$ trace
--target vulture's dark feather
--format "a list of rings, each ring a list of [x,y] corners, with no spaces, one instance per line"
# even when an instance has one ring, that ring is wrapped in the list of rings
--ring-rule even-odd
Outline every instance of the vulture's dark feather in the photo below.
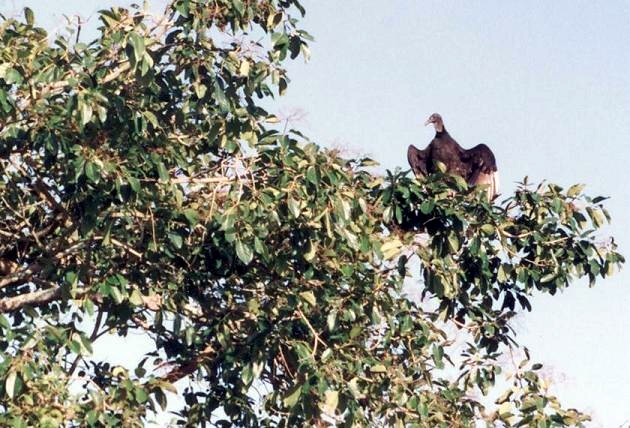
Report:
[[[419,149],[412,145],[408,146],[408,154],[407,152],[408,161],[414,173],[418,177],[424,177],[428,175],[427,164],[427,160],[429,156],[429,151]]]
[[[480,144],[468,150],[464,149],[461,158],[462,162],[466,163],[474,169],[482,173],[489,174],[497,171],[496,161],[494,155],[488,146],[484,144]]]
[[[487,185],[489,199],[493,199],[498,193],[498,174],[496,162],[494,155],[487,145],[481,144],[467,150],[461,147],[450,135],[446,130],[440,114],[432,114],[425,124],[434,124],[436,131],[435,137],[425,149],[421,150],[410,144],[408,150],[408,161],[416,177],[423,177],[431,173],[437,172],[436,162],[440,162],[446,166],[447,172],[465,178],[469,185]]]

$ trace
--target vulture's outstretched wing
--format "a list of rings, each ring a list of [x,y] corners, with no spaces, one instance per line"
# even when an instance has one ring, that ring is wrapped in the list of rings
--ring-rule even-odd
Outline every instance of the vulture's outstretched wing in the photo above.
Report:
[[[428,149],[423,150],[419,149],[412,145],[409,145],[407,155],[409,164],[411,167],[416,177],[424,177],[428,175],[427,165],[428,155]]]
[[[469,173],[467,177],[468,185],[487,185],[488,196],[490,200],[494,199],[497,195],[499,191],[499,179],[495,156],[486,144],[480,144],[468,150],[464,150],[461,158],[463,162],[467,164]]]

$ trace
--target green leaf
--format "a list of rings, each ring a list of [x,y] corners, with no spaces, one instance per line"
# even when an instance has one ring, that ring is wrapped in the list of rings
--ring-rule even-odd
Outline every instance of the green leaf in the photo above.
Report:
[[[10,112],[13,108],[12,103],[11,105],[10,99],[7,92],[4,89],[0,88],[0,105],[2,106],[2,110],[6,113]]]
[[[110,290],[110,295],[116,304],[120,304],[123,302],[124,298],[120,290],[116,287],[111,287]]]
[[[358,325],[354,325],[350,331],[350,338],[353,339],[361,335],[364,331],[364,329],[360,326]]]
[[[6,330],[12,329],[11,328],[11,326],[8,320],[7,319],[4,315],[0,314],[0,327],[1,327]]]
[[[89,410],[86,415],[86,420],[89,425],[95,425],[99,418],[99,413],[95,410]]]
[[[69,342],[68,346],[71,352],[75,353],[76,354],[81,354],[81,345],[78,341],[74,340],[73,340]]]
[[[82,354],[87,355],[91,354],[93,351],[92,344],[90,340],[83,334],[76,334],[76,336],[75,340],[77,340],[80,342],[82,350]]]
[[[244,77],[248,77],[250,72],[250,64],[249,60],[245,59],[243,60],[242,60],[240,65],[239,68],[239,75],[243,76]]]
[[[207,91],[207,86],[204,85],[198,82],[195,82],[192,86],[198,98],[201,99],[204,97]]]
[[[149,397],[147,393],[143,388],[139,387],[138,387],[136,388],[135,389],[135,398],[138,403],[141,404],[145,403],[148,399]]]
[[[84,126],[91,121],[93,114],[93,109],[91,105],[84,98],[80,98],[78,103],[79,111],[80,122],[82,126]]]
[[[18,381],[19,378],[16,372],[17,371],[11,371],[8,375],[5,381],[5,390],[7,395],[10,399],[14,398],[19,380]]]
[[[162,410],[165,410],[167,406],[167,399],[165,394],[162,390],[162,389],[157,388],[153,390],[153,393],[156,401],[160,406]]]
[[[276,32],[271,35],[271,41],[274,46],[275,49],[277,50],[287,46],[289,42],[289,39],[286,33],[282,32]]]
[[[303,256],[306,261],[311,262],[315,258],[317,251],[317,244],[311,240],[309,240],[308,249],[306,253],[305,252]]]
[[[420,205],[420,210],[424,215],[428,214],[432,212],[435,206],[435,201],[432,199],[425,199]]]
[[[599,228],[605,225],[606,221],[607,221],[605,216],[600,209],[587,207],[587,211],[592,220],[594,225]]]
[[[319,182],[318,175],[316,170],[315,167],[311,166],[307,169],[306,174],[306,179],[313,184],[317,185]]]
[[[335,329],[337,317],[337,312],[338,311],[334,310],[328,314],[327,319],[327,324],[328,330],[332,332]]]
[[[149,111],[146,111],[142,113],[147,120],[151,125],[152,125],[154,129],[158,129],[160,127],[159,124],[158,120],[156,116],[153,112]]]
[[[369,370],[373,373],[385,373],[387,372],[387,368],[382,364],[378,364],[371,366]]]
[[[215,100],[216,100],[217,104],[222,112],[229,112],[230,108],[229,102],[222,87],[217,79],[215,79],[214,92],[213,92]]]
[[[289,210],[294,218],[298,218],[300,214],[300,207],[299,203],[295,200],[289,196],[288,201],[288,206]]]
[[[314,307],[317,303],[316,298],[313,292],[309,290],[309,291],[300,292],[299,294],[301,298],[309,304]]]
[[[567,196],[571,197],[575,197],[579,195],[583,190],[585,186],[584,184],[578,184],[571,186],[567,191]]]
[[[140,193],[141,189],[140,185],[140,181],[134,177],[128,177],[127,180],[132,190],[136,193]]]
[[[531,399],[526,399],[523,403],[520,408],[521,411],[527,413],[537,408],[537,404],[535,400]]]
[[[370,167],[377,166],[381,165],[376,161],[370,158],[362,158],[360,161],[360,165],[364,167]]]
[[[33,26],[34,22],[34,16],[33,12],[30,8],[26,7],[24,9],[24,14],[26,21],[29,26]]]
[[[543,276],[540,280],[541,283],[547,283],[552,281],[556,278],[557,274],[554,272],[553,272]]]
[[[457,189],[460,190],[465,190],[468,188],[468,184],[464,178],[458,175],[453,175],[453,178],[457,186]]]
[[[244,11],[244,8],[242,0],[232,0],[232,3],[238,14],[242,16]]]
[[[131,294],[129,298],[129,302],[135,306],[142,306],[144,303],[142,297],[142,295],[139,290],[135,289],[134,289]]]
[[[444,173],[448,172],[447,171],[447,165],[440,161],[434,160],[434,163],[439,172]]]
[[[348,201],[342,198],[337,198],[334,202],[335,209],[338,216],[342,219],[346,221],[350,220],[351,216],[351,207]]]
[[[489,224],[483,224],[480,229],[485,235],[489,236],[493,235],[495,231],[495,227],[493,225]]]
[[[447,241],[451,250],[451,252],[455,253],[459,251],[460,247],[460,241],[458,236],[456,232],[451,231],[448,235]]]
[[[199,220],[197,211],[196,211],[192,209],[187,209],[185,210],[184,211],[184,215],[189,223],[190,226],[193,227],[197,224]]]
[[[235,244],[236,253],[238,257],[243,263],[247,265],[252,261],[253,257],[253,252],[250,247],[249,247],[239,240],[237,240]]]
[[[383,212],[383,221],[386,223],[390,223],[392,219],[393,215],[393,210],[392,206],[388,206]]]
[[[85,174],[89,181],[93,183],[98,183],[100,179],[100,172],[98,167],[95,163],[91,162],[87,162],[85,168]]]
[[[275,27],[282,21],[283,13],[281,12],[277,12],[273,14],[270,14],[267,20],[267,30],[271,30]]]
[[[495,400],[496,405],[497,404],[501,404],[507,402],[514,392],[512,389],[509,389],[505,392]]]
[[[324,350],[321,355],[321,360],[322,362],[326,362],[328,360],[333,356],[333,352],[331,348],[328,348]]]
[[[508,283],[510,268],[511,270],[511,266],[505,264],[501,264],[498,269],[497,274],[497,281],[502,284]]]
[[[266,246],[263,241],[259,238],[255,236],[254,243],[254,248],[256,252],[257,253],[263,256],[268,256],[268,251]]]
[[[0,77],[4,77],[4,78],[8,84],[14,84],[21,85],[23,81],[23,78],[20,72],[14,68],[7,68],[5,72],[4,71],[4,76],[0,76]]]
[[[302,391],[302,384],[297,384],[290,388],[287,392],[283,400],[284,406],[290,408],[294,407],[297,403],[301,395]]]
[[[78,278],[77,274],[73,271],[67,271],[65,275],[65,281],[69,286],[75,288],[78,282]]]
[[[385,260],[389,260],[395,258],[401,251],[402,247],[402,243],[397,237],[386,242],[382,245],[380,249],[382,253]]]
[[[279,81],[279,95],[281,96],[285,95],[286,91],[288,87],[288,83],[286,78],[282,77],[281,77]]]
[[[157,166],[158,173],[159,177],[162,182],[166,182],[170,179],[169,178],[168,172],[163,162],[159,161],[156,166]]]
[[[438,345],[434,344],[432,348],[432,358],[437,368],[441,369],[445,366],[444,365],[443,361],[444,353],[443,347]]]
[[[329,390],[325,392],[325,398],[323,406],[322,404],[322,409],[324,413],[330,415],[334,415],[338,405],[339,401],[339,392],[334,390]]]
[[[129,33],[129,42],[133,49],[135,60],[138,61],[142,58],[145,50],[145,43],[143,37],[136,33]]]
[[[182,248],[183,244],[183,240],[182,236],[174,232],[168,233],[168,237],[170,241],[174,246],[175,248],[180,249]]]

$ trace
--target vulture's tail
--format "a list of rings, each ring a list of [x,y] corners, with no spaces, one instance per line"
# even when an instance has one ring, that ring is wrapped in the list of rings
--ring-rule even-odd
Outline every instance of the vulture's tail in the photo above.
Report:
[[[491,201],[495,199],[498,195],[499,191],[499,176],[498,171],[494,171],[489,173],[479,173],[476,179],[473,183],[475,185],[482,185],[486,187],[486,191],[488,196],[488,200]]]
[[[489,194],[489,199],[492,200],[498,196],[500,191],[500,184],[499,175],[498,171],[495,171],[491,173],[491,184],[488,192]]]

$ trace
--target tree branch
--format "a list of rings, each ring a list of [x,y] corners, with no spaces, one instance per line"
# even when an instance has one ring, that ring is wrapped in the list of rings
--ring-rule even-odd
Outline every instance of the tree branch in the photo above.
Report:
[[[161,378],[169,383],[173,383],[183,378],[194,373],[202,362],[206,358],[211,356],[214,352],[213,348],[209,344],[206,348],[201,351],[198,355],[191,359],[178,365],[165,375]]]
[[[43,268],[40,264],[34,263],[24,268],[16,271],[10,274],[0,278],[0,288],[2,288],[15,283],[24,282],[30,278],[34,274],[40,272]],[[83,248],[89,242],[81,242],[73,245],[53,256],[53,260],[58,260],[70,254],[79,249]]]
[[[41,306],[61,297],[61,286],[49,289],[36,291],[9,298],[0,299],[0,313],[5,313],[14,311],[28,305],[31,306]],[[78,290],[75,297],[80,297],[86,294],[88,290]]]
[[[27,280],[30,276],[41,271],[42,270],[42,266],[36,263],[35,263],[27,267],[14,272],[1,278],[0,281],[0,288],[2,288],[12,284]]]

